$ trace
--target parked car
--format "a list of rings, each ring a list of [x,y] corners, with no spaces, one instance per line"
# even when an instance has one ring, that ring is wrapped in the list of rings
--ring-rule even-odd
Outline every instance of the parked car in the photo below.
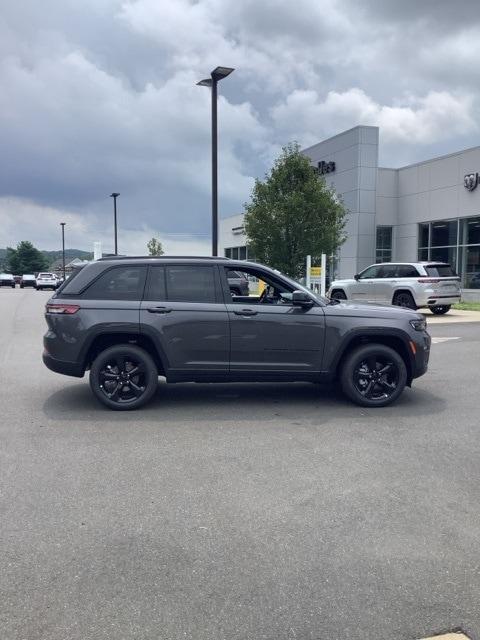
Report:
[[[330,298],[340,300],[353,300],[397,305],[415,310],[419,308],[429,308],[435,315],[446,314],[450,309],[452,304],[459,302],[461,298],[460,279],[453,269],[450,264],[437,262],[419,262],[415,263],[382,263],[369,266],[359,274],[355,275],[353,279],[337,280],[332,283],[326,295]]]
[[[0,273],[0,287],[6,286],[8,287],[15,288],[15,283],[14,276],[11,274],[4,273]]]
[[[21,276],[19,275],[14,275],[13,277],[16,285],[19,284],[20,284],[21,280]]]
[[[165,376],[168,383],[183,382],[288,381],[337,382],[351,400],[362,406],[377,407],[393,403],[413,380],[426,372],[429,358],[430,341],[425,318],[415,311],[395,307],[335,301],[320,297],[282,274],[258,264],[218,258],[116,258],[94,261],[73,274],[47,302],[45,314],[48,330],[44,337],[43,361],[50,370],[81,378],[89,369],[90,387],[97,399],[109,408],[117,410],[134,409],[143,405],[156,393],[158,375]],[[233,269],[264,283],[261,295],[232,298],[228,275]]]
[[[249,283],[247,279],[242,272],[232,270],[227,271],[227,278],[230,289],[232,295],[239,296],[249,296]]]
[[[35,275],[31,274],[23,274],[21,278],[20,284],[20,288],[31,287],[36,287],[36,279]]]
[[[37,275],[36,281],[36,290],[49,289],[56,290],[59,285],[57,277],[54,273],[46,272],[42,272]]]

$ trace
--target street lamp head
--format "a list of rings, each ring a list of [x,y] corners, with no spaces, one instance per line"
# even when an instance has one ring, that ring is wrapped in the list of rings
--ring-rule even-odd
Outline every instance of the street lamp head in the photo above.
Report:
[[[61,222],[60,224],[63,228],[66,224],[65,222]]]
[[[197,86],[202,86],[211,87],[212,85],[212,80],[211,78],[207,78],[202,80],[197,83]]]
[[[221,66],[217,66],[211,73],[212,80],[213,79],[218,81],[226,77],[231,74],[234,70],[234,68],[230,68]]]
[[[119,196],[121,194],[119,193],[113,192],[110,196],[110,197],[114,197],[115,198]]]

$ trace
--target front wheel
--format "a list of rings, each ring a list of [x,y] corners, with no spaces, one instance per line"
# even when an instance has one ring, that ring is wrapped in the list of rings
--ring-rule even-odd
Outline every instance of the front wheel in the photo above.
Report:
[[[432,313],[436,315],[441,315],[445,314],[450,310],[451,306],[452,305],[440,305],[436,306],[430,307]]]
[[[340,300],[345,300],[348,298],[343,290],[334,290],[331,295],[332,300],[333,299]]]
[[[116,410],[131,410],[141,407],[151,399],[157,389],[158,381],[158,370],[151,356],[141,348],[127,344],[113,346],[101,352],[93,362],[90,372],[90,387],[98,400],[111,409]]]
[[[367,407],[381,407],[389,405],[397,399],[403,391],[407,381],[407,370],[404,360],[393,348],[380,344],[369,344],[355,348],[347,357],[341,371],[340,379],[343,392],[356,404]]]

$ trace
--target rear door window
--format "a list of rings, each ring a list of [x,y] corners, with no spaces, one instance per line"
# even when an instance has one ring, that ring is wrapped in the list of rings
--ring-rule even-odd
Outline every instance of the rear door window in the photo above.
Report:
[[[391,264],[385,264],[380,268],[379,275],[378,277],[386,279],[387,278],[392,278],[396,277],[397,269],[397,265]]]
[[[214,268],[210,266],[188,265],[173,265],[165,267],[166,279],[166,288],[167,298],[169,301],[186,302],[200,302],[213,303],[217,302]]]
[[[414,278],[419,276],[420,275],[415,267],[411,265],[398,265],[397,270],[397,277],[402,278]]]
[[[444,265],[428,265],[424,267],[429,277],[454,277],[457,275],[449,263]]]
[[[145,283],[146,267],[142,266],[119,266],[107,270],[100,275],[82,294],[82,298],[89,299],[122,300],[141,300]]]

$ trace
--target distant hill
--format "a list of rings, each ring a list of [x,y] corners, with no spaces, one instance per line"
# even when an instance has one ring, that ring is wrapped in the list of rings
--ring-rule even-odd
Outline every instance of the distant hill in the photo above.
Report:
[[[75,258],[79,258],[85,260],[89,260],[93,259],[93,254],[94,253],[76,249],[65,249],[65,258],[67,262]],[[48,251],[41,251],[45,255],[51,265],[55,260],[62,259],[62,250]],[[0,268],[3,268],[3,264],[6,258],[7,253],[6,248],[0,248]]]
[[[65,257],[66,263],[75,258],[79,258],[83,260],[93,260],[93,254],[94,253],[76,249],[65,249]],[[62,258],[62,250],[48,251],[43,251],[42,249],[42,253],[48,258],[50,264]]]

